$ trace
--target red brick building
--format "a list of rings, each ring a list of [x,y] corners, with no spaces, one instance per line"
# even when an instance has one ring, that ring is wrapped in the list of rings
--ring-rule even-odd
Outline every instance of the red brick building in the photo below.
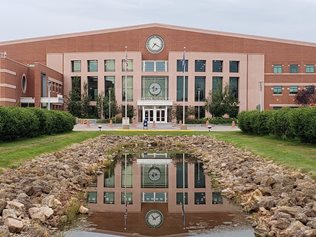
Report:
[[[240,102],[240,111],[256,109],[263,103],[265,110],[282,107],[295,107],[293,99],[298,90],[307,87],[316,85],[316,43],[310,43],[228,33],[158,24],[143,25],[121,28],[5,42],[0,43],[0,51],[2,55],[0,61],[0,105],[25,105],[47,106],[47,88],[48,82],[52,83],[51,90],[51,102],[55,108],[62,106],[63,96],[67,96],[72,86],[72,81],[75,77],[80,79],[82,92],[84,83],[88,84],[89,94],[94,101],[98,93],[107,96],[110,90],[114,90],[118,104],[124,104],[126,91],[128,103],[136,108],[137,117],[140,122],[146,115],[151,121],[162,122],[167,122],[171,120],[170,114],[172,106],[183,105],[183,75],[186,79],[185,105],[195,107],[203,118],[205,112],[203,108],[209,92],[218,87],[222,88],[226,85],[234,91]],[[184,47],[187,67],[184,73],[181,62],[183,57]],[[125,46],[127,50],[128,66],[126,72],[124,60],[126,57]],[[125,77],[127,81],[127,87],[125,91]]]

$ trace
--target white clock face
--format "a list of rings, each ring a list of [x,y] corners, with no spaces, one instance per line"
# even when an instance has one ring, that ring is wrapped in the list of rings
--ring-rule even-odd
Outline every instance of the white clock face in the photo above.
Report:
[[[147,212],[146,215],[145,219],[148,226],[154,228],[158,228],[163,222],[163,214],[158,210],[151,210]]]
[[[164,47],[164,43],[163,39],[159,36],[155,35],[151,35],[147,40],[146,44],[146,48],[147,48],[149,52],[156,54],[161,52],[162,51]]]
[[[149,91],[152,95],[156,96],[157,95],[161,92],[161,86],[157,83],[152,83],[149,87]]]
[[[148,176],[149,174],[149,179],[153,181],[156,181],[160,179],[161,175],[161,173],[159,169],[157,168],[151,168],[149,171]]]

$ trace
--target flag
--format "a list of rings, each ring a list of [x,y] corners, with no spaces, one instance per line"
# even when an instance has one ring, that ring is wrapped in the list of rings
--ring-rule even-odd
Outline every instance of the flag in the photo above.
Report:
[[[183,51],[182,67],[184,73],[185,72],[186,66],[185,53],[185,51]]]
[[[125,71],[129,70],[128,69],[128,58],[127,51],[127,47],[125,47],[126,51],[124,52],[126,53],[125,58]]]

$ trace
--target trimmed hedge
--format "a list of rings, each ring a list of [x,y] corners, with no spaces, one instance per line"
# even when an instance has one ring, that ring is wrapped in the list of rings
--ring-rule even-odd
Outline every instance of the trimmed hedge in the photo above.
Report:
[[[316,143],[316,107],[308,107],[304,108],[284,108],[279,110],[267,111],[262,112],[256,111],[243,112],[239,114],[238,119],[239,123],[238,124],[239,128],[245,133],[261,135],[266,135],[270,134],[286,139],[286,138],[293,139],[298,138],[303,142],[312,143]]]
[[[46,134],[51,134],[60,133],[72,130],[75,123],[75,118],[70,114],[66,112],[62,111],[48,110],[37,108],[30,108],[8,107],[0,107],[0,141],[15,140],[13,139],[28,137],[33,137]]]

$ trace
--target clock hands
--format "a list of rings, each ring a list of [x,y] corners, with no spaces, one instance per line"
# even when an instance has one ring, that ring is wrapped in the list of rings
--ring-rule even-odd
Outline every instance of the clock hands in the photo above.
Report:
[[[156,43],[154,43],[152,47],[153,49],[156,45],[159,49],[161,47]]]

